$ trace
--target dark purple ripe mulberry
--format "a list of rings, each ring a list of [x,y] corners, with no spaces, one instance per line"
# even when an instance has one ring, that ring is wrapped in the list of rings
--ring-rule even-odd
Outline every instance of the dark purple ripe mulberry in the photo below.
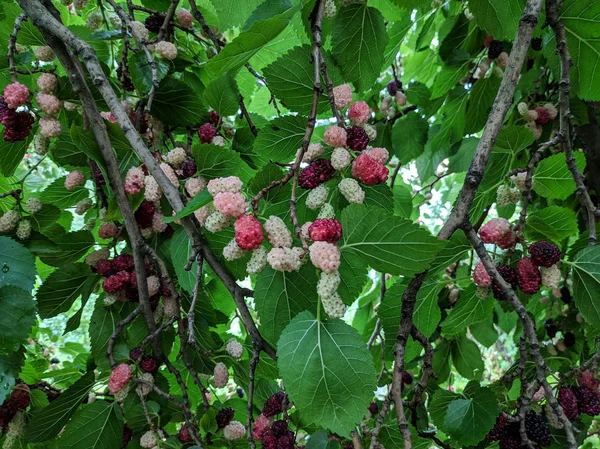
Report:
[[[158,33],[164,22],[164,16],[160,15],[149,15],[144,22],[145,28],[154,33]]]
[[[301,171],[298,178],[298,182],[301,187],[305,189],[313,189],[317,187],[321,184],[328,181],[333,177],[335,170],[329,160],[325,159],[317,159],[311,163]]]
[[[391,80],[387,85],[387,90],[389,95],[394,96],[395,96],[399,89],[403,88],[402,87],[402,83],[398,81],[394,80]]]
[[[495,40],[493,40],[490,45],[488,49],[488,57],[491,59],[496,59],[504,50],[504,45],[501,41]]]
[[[542,49],[542,44],[543,42],[541,37],[537,38],[533,38],[531,41],[531,48],[536,51],[541,51]]]
[[[275,437],[280,438],[285,435],[288,430],[288,425],[286,421],[284,420],[279,420],[274,422],[271,426],[271,430],[273,433]]]
[[[589,388],[585,386],[581,386],[575,387],[573,389],[578,401],[578,407],[580,412],[591,416],[595,416],[600,414],[600,400],[598,396],[598,393]]]
[[[518,284],[517,274],[516,270],[509,266],[505,265],[498,268],[499,274],[503,277],[505,281],[509,283],[514,290]],[[493,283],[492,286],[493,293],[495,298],[499,300],[504,300],[506,299],[499,286],[495,283]]]
[[[275,416],[283,411],[283,401],[286,396],[284,392],[278,392],[269,398],[264,405],[262,413],[267,417]]]
[[[560,259],[560,251],[557,246],[549,242],[545,241],[541,241],[533,244],[528,248],[528,251],[531,256],[531,258],[536,265],[545,267],[549,267],[557,263]]]
[[[15,142],[24,140],[29,136],[34,120],[33,116],[29,112],[21,111],[5,117],[2,123],[5,125],[4,134],[4,139],[9,142]]]
[[[537,443],[542,446],[549,446],[551,443],[551,435],[550,430],[548,426],[544,420],[542,416],[538,415],[533,411],[529,411],[525,418],[525,426],[527,435],[530,440]]]
[[[561,387],[558,393],[558,401],[562,408],[567,418],[572,421],[579,418],[579,414],[578,401],[576,396],[572,389],[567,387]]]
[[[364,150],[367,146],[369,142],[368,136],[366,132],[363,128],[357,127],[346,128],[347,140],[346,138],[347,146],[351,149],[356,151],[360,151]]]
[[[186,159],[182,164],[181,169],[182,174],[182,178],[185,179],[189,178],[195,175],[197,170],[197,166],[194,160],[190,159]]]
[[[556,335],[558,330],[552,319],[548,319],[547,321],[546,319],[545,326],[546,332],[549,338],[554,338]]]
[[[233,418],[235,412],[233,408],[229,407],[222,408],[224,409],[219,410],[216,416],[216,421],[217,423],[219,428],[223,428],[229,424]]]

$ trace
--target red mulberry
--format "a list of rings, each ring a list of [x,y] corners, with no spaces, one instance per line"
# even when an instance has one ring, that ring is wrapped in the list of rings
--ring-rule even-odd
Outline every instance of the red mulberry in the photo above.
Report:
[[[539,125],[544,125],[551,121],[551,116],[547,109],[545,107],[539,106],[535,108],[537,115],[536,123]]]
[[[557,246],[549,242],[545,241],[541,241],[533,244],[528,248],[528,251],[531,256],[531,258],[536,265],[544,267],[549,267],[557,263],[560,259],[560,251]]]
[[[305,189],[313,189],[323,183],[328,181],[333,177],[335,170],[328,159],[317,159],[311,163],[301,171],[298,178],[298,182],[301,187]]]
[[[594,391],[598,391],[599,387],[599,381],[594,377],[594,373],[590,370],[584,370],[579,377],[579,384],[587,387]]]
[[[113,264],[116,271],[129,271],[134,269],[135,264],[133,256],[130,254],[121,254],[113,259]]]
[[[473,272],[473,280],[478,286],[483,287],[488,287],[492,285],[492,281],[481,260],[476,266]]]
[[[236,220],[234,225],[235,233],[235,240],[239,247],[244,250],[250,250],[257,249],[264,239],[261,223],[252,215],[241,215]]]
[[[145,372],[148,373],[155,373],[158,369],[158,363],[156,359],[152,356],[143,356],[141,361],[140,364],[140,369]]]
[[[108,385],[109,391],[114,394],[118,392],[124,388],[132,377],[132,372],[131,368],[128,364],[122,363],[113,369],[110,375]]]
[[[510,223],[506,219],[502,218],[493,218],[481,227],[479,231],[479,235],[481,239],[484,243],[495,243],[501,238],[508,232],[510,231]]]
[[[15,142],[24,140],[29,136],[34,120],[32,115],[28,112],[24,111],[16,112],[13,111],[5,117],[2,123],[5,125],[4,135],[4,139],[9,142]]]
[[[188,443],[192,442],[192,439],[186,426],[184,424],[179,431],[177,436],[178,440],[182,443]]]
[[[383,165],[379,163],[369,156],[365,154],[360,154],[352,164],[352,176],[369,186],[383,183],[388,179],[389,170]]]
[[[198,133],[198,135],[200,139],[201,143],[210,143],[215,136],[216,134],[216,130],[214,126],[210,123],[205,123],[199,128]]]
[[[24,410],[30,405],[31,401],[30,395],[30,391],[29,387],[25,384],[21,383],[16,385],[15,386],[6,405],[11,411],[15,413],[19,410]]]
[[[117,270],[115,269],[112,261],[104,259],[102,259],[97,262],[94,267],[99,275],[104,277],[108,277],[116,273]]]
[[[517,268],[518,286],[525,294],[530,295],[534,294],[539,290],[541,283],[541,275],[539,269],[534,263],[531,258],[522,258],[517,264]]]
[[[369,139],[366,131],[362,128],[356,126],[351,128],[346,129],[346,145],[351,149],[356,151],[360,151],[365,150],[369,142]]]
[[[288,425],[286,421],[284,420],[278,420],[273,423],[271,427],[271,430],[276,437],[279,438],[283,437],[288,431]]]
[[[559,390],[558,395],[558,400],[567,418],[572,421],[579,418],[579,413],[577,397],[570,387],[564,387]]]
[[[129,273],[124,271],[120,271],[115,274],[110,276],[104,280],[103,284],[103,288],[105,292],[110,293],[114,293],[124,288],[129,284],[130,278]]]
[[[225,407],[223,408],[217,412],[216,419],[216,423],[217,421],[218,428],[223,428],[230,423],[234,416],[235,412],[233,408],[229,407]]]
[[[348,111],[348,115],[350,122],[354,125],[362,126],[367,122],[370,117],[370,109],[366,102],[362,101],[358,101],[351,105]]]
[[[269,398],[264,405],[263,409],[262,414],[268,417],[274,416],[282,413],[283,409],[283,402],[286,396],[284,392],[278,392]]]
[[[312,241],[325,241],[330,243],[334,243],[341,239],[342,235],[342,227],[339,221],[332,219],[316,219],[309,228],[309,235]]]

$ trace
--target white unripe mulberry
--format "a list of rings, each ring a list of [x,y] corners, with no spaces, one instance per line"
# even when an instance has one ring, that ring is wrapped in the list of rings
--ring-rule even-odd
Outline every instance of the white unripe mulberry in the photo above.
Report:
[[[44,93],[49,93],[56,89],[58,81],[56,76],[51,73],[42,73],[39,77],[36,82],[39,89]]]
[[[31,233],[31,224],[29,220],[23,220],[18,223],[16,231],[16,235],[18,239],[23,240],[24,240],[28,239]]]
[[[117,13],[111,13],[108,15],[108,19],[114,29],[121,29],[123,25],[123,23]]]
[[[517,106],[517,110],[522,117],[526,117],[525,116],[529,110],[529,106],[524,102],[520,102]]]
[[[102,15],[100,12],[96,11],[92,11],[88,16],[85,23],[88,28],[92,30],[98,30],[102,25],[103,20]]]
[[[226,350],[229,355],[234,358],[238,359],[242,357],[243,351],[243,347],[241,343],[236,339],[232,338],[227,341],[226,346]]]
[[[332,152],[331,161],[332,166],[337,170],[341,170],[345,168],[350,164],[351,160],[351,155],[346,149],[342,147],[338,147]]]
[[[137,388],[137,391],[142,394],[143,397],[147,396],[153,389],[154,381],[154,377],[151,373],[147,372],[149,373],[143,373],[141,377],[140,378],[144,383],[140,384]]]
[[[47,137],[39,133],[34,137],[34,149],[36,153],[43,156],[44,155],[48,152],[50,141]]]
[[[199,176],[200,177],[195,177],[187,179],[185,183],[185,188],[188,195],[192,198],[205,189],[206,189],[207,183],[203,177]]]
[[[37,59],[43,62],[50,62],[54,60],[55,58],[55,54],[53,50],[48,46],[42,46],[35,49],[34,54]]]
[[[374,141],[377,137],[377,130],[375,126],[373,125],[365,124],[363,129],[364,129],[369,139],[369,141]]]
[[[320,209],[318,215],[317,214],[317,219],[326,219],[324,218],[334,219],[335,217],[335,210],[331,204],[327,203],[325,203]]]
[[[20,218],[20,214],[15,210],[8,210],[0,219],[0,233],[6,233],[12,231],[16,227],[19,222]]]
[[[323,185],[320,185],[314,189],[310,190],[307,196],[306,201],[306,205],[309,209],[316,210],[320,208],[326,201],[328,197],[329,192],[329,188]]]
[[[147,40],[149,36],[149,32],[146,28],[144,24],[144,23],[137,21],[131,21],[130,24],[131,29],[134,36],[143,41]]]
[[[230,219],[219,212],[215,211],[207,217],[204,225],[206,229],[210,232],[215,233],[220,231],[226,228],[230,224]]]
[[[272,268],[277,271],[287,271],[285,272],[297,271],[301,265],[301,261],[298,254],[290,248],[283,247],[281,248],[274,248],[267,254],[267,261]]]
[[[511,176],[511,180],[520,191],[524,191],[527,190],[526,181],[527,172],[520,172],[515,175]],[[532,187],[533,185],[533,178],[532,180]]]
[[[158,55],[163,58],[169,60],[173,60],[177,58],[178,52],[176,47],[173,43],[166,41],[159,41],[155,46],[155,50]]]
[[[159,292],[161,284],[159,279],[156,275],[152,275],[147,277],[147,282],[148,294],[149,296],[153,296],[157,294]]]
[[[212,138],[211,143],[215,145],[223,147],[226,146],[226,142],[224,138],[225,137],[219,136],[221,135],[217,135]]]
[[[561,272],[559,264],[555,264],[549,267],[540,267],[541,277],[541,285],[551,288],[558,288],[561,278]]]
[[[301,226],[300,233],[301,237],[305,240],[309,240],[310,238],[310,230],[309,232],[310,226],[314,223],[312,222],[306,222]]]
[[[238,440],[243,439],[246,433],[246,427],[241,423],[237,421],[232,421],[224,427],[223,431],[223,435],[225,439],[230,440]]]
[[[267,234],[268,239],[272,246],[277,247],[285,247],[290,248],[292,245],[292,237],[291,233],[281,218],[271,215],[264,225],[264,229]]]
[[[117,302],[119,298],[116,294],[106,294],[103,300],[104,305],[107,307],[109,307]]]
[[[338,185],[338,188],[340,192],[346,199],[349,203],[354,204],[363,204],[365,197],[365,193],[359,184],[355,179],[351,178],[343,178]]]
[[[109,258],[110,254],[110,252],[108,248],[102,248],[94,251],[87,256],[85,260],[85,263],[90,266],[94,266],[101,260],[105,260]]]
[[[213,373],[214,375],[214,385],[218,388],[222,388],[226,386],[228,382],[229,378],[229,374],[227,366],[224,363],[220,362],[215,365]]]
[[[43,206],[41,201],[37,198],[29,198],[26,202],[26,208],[30,213],[34,214],[38,212],[42,209]]]
[[[207,187],[209,192],[213,197],[220,193],[228,192],[233,193],[240,193],[242,189],[243,185],[242,181],[237,177],[232,176],[228,177],[217,178],[209,181]]]
[[[186,160],[187,156],[185,149],[180,147],[177,147],[167,153],[166,158],[168,163],[173,167],[177,167]]]
[[[324,8],[324,18],[328,18],[327,19],[335,17],[335,16],[337,12],[337,8],[335,4],[334,0],[326,0]]]
[[[233,261],[241,258],[245,255],[245,251],[238,246],[237,242],[233,238],[223,249],[223,254],[224,258],[228,261]]]
[[[543,106],[546,110],[551,120],[553,120],[557,117],[558,113],[557,108],[551,103],[547,103]]]
[[[149,175],[144,177],[144,198],[149,201],[153,202],[157,202],[161,199],[162,195],[162,191],[158,183],[153,176]]]
[[[201,226],[205,226],[206,221],[207,219],[213,211],[210,205],[205,205],[195,211],[194,210],[194,215],[197,220],[200,224]]]
[[[77,203],[75,209],[75,213],[78,215],[84,215],[93,205],[93,201],[89,198],[87,198],[82,200]]]
[[[323,152],[323,146],[319,143],[310,143],[303,155],[302,162],[308,163],[322,156]],[[301,147],[297,152],[297,156],[302,151]]]
[[[158,234],[162,233],[166,231],[168,227],[168,224],[164,221],[164,217],[161,213],[157,212],[153,215],[152,222],[152,226],[151,228],[153,232]]]
[[[345,314],[346,310],[346,306],[343,302],[340,296],[337,293],[333,295],[328,297],[322,297],[321,301],[323,305],[325,311],[329,317],[334,318],[342,318]]]
[[[398,91],[395,96],[395,99],[398,106],[405,106],[407,102],[407,98],[404,92],[400,91]]]
[[[267,262],[267,257],[268,251],[264,246],[260,246],[259,248],[253,251],[249,261],[246,268],[247,273],[252,275],[260,273],[266,266]]]
[[[497,195],[497,205],[500,207],[504,207],[510,204],[514,204],[518,202],[521,196],[520,191],[516,188],[512,188],[504,184],[499,186],[496,193]]]
[[[140,446],[143,448],[147,449],[151,449],[155,447],[158,443],[155,435],[153,431],[152,432],[151,430],[146,432],[141,436],[140,441]]]
[[[341,280],[339,273],[336,271],[329,273],[323,271],[318,282],[317,287],[317,292],[319,296],[324,297],[329,297],[335,295],[340,284]]]

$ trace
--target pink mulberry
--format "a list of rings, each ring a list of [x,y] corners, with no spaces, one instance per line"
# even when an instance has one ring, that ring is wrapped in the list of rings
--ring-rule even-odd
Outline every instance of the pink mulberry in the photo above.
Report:
[[[120,391],[125,387],[132,377],[132,371],[130,366],[126,363],[122,363],[113,369],[110,375],[108,385],[109,391],[114,394]]]
[[[125,178],[124,187],[127,194],[133,195],[139,193],[144,187],[145,175],[143,169],[139,167],[133,167],[128,170]]]
[[[535,108],[535,110],[537,114],[537,119],[535,120],[538,125],[544,125],[551,121],[551,117],[549,112],[547,111],[549,110],[544,107],[540,106]]]
[[[264,239],[261,223],[252,215],[241,215],[236,220],[234,225],[235,233],[235,240],[239,247],[244,250],[250,250],[257,249]]]
[[[352,165],[352,176],[370,186],[383,183],[387,180],[389,172],[387,168],[366,154],[360,154],[355,160]]]
[[[508,232],[510,231],[510,223],[506,219],[502,218],[493,218],[488,222],[481,227],[479,231],[479,235],[481,239],[484,243],[495,243]]]
[[[193,21],[193,17],[191,13],[187,10],[183,8],[181,8],[177,10],[176,15],[177,20],[181,27],[188,29],[192,27]]]
[[[239,193],[222,192],[216,195],[214,198],[213,202],[215,209],[223,215],[229,217],[236,217],[245,213],[246,207],[246,203],[243,196]]]
[[[333,88],[333,92],[336,109],[340,110],[344,108],[350,104],[352,100],[352,87],[348,84],[343,84],[337,86]]]
[[[328,273],[331,273],[339,269],[340,264],[340,252],[337,246],[331,243],[320,241],[316,241],[309,248],[311,263],[317,268]]]
[[[67,190],[73,190],[78,187],[85,183],[85,178],[82,172],[78,170],[74,170],[67,175],[64,185]]]
[[[342,226],[339,221],[332,219],[317,219],[309,226],[309,235],[311,240],[315,241],[323,241],[331,243],[334,243],[341,239],[342,235]]]
[[[364,152],[363,153],[369,156],[377,162],[383,165],[386,164],[389,159],[389,153],[387,149],[383,148],[371,148],[364,150]]]
[[[513,230],[510,230],[495,242],[500,249],[506,250],[514,247],[516,243],[516,234]]]
[[[476,266],[473,272],[473,281],[480,287],[488,287],[492,285],[492,281],[481,260]]]
[[[55,90],[57,86],[57,77],[50,73],[42,73],[37,80],[37,85],[40,90],[46,94],[51,92]]]
[[[261,413],[256,419],[252,431],[252,435],[255,440],[261,440],[264,434],[270,427],[273,422],[273,417],[268,417]]]
[[[229,374],[227,366],[221,362],[220,362],[215,365],[213,375],[214,373],[214,383],[217,388],[222,388],[226,386],[228,382],[229,378]]]
[[[337,126],[331,126],[324,132],[324,140],[326,144],[332,147],[345,147],[346,145],[347,134],[345,129]]]
[[[531,258],[522,258],[517,264],[517,272],[518,286],[525,294],[530,295],[534,294],[539,290],[541,283],[541,275],[539,269],[534,263]]]
[[[24,85],[18,82],[16,82],[7,85],[4,90],[4,99],[9,108],[14,109],[27,103],[29,96],[29,92],[28,88]]]
[[[62,127],[59,120],[54,117],[47,116],[39,119],[40,134],[48,138],[58,137],[62,131]]]
[[[352,125],[358,126],[362,126],[367,122],[370,117],[370,109],[366,102],[362,101],[358,101],[351,105],[348,111],[348,116]]]
[[[119,230],[118,226],[113,223],[104,223],[99,229],[98,233],[101,239],[108,239],[113,238],[117,236],[119,232]]]
[[[39,108],[45,113],[49,115],[55,115],[59,113],[62,108],[62,102],[55,96],[50,94],[42,93],[38,93],[36,98]]]

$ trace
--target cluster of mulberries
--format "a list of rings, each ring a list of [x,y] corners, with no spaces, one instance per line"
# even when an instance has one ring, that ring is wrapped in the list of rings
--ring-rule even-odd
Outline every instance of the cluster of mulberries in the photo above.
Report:
[[[513,420],[504,415],[500,415],[496,420],[494,427],[490,430],[486,436],[486,441],[499,441],[499,449],[517,449],[522,447],[521,442],[520,425],[518,421]],[[539,446],[549,446],[551,443],[551,436],[550,429],[544,419],[533,411],[529,411],[525,417],[525,427],[527,438],[531,441]]]
[[[586,414],[592,416],[600,415],[600,393],[598,390],[598,382],[591,371],[584,371],[579,378],[579,386],[565,387],[560,388],[558,394],[558,400],[566,415],[569,420],[575,420],[579,418],[580,414]]]
[[[526,123],[526,125],[532,132],[536,140],[540,138],[543,130],[543,126],[556,118],[558,114],[557,108],[551,103],[547,103],[541,106],[537,106],[533,109],[530,109],[527,103],[522,102],[517,105],[517,110]]]
[[[16,228],[18,224],[20,219],[20,215],[18,211],[14,210],[10,210],[6,212],[0,218],[0,234],[6,233],[10,232]]]
[[[6,86],[4,90],[4,95],[0,97],[0,123],[5,126],[4,133],[4,139],[9,142],[14,142],[26,139],[29,135],[34,121],[33,117],[28,111],[24,110],[17,112],[16,109],[26,104],[29,97],[29,91],[27,87],[22,84],[16,82]]]
[[[31,403],[29,387],[25,383],[21,383],[14,386],[13,391],[0,407],[0,430],[7,427],[8,425],[19,412],[26,409]]]
[[[383,98],[380,105],[380,110],[391,119],[396,115],[396,108],[393,103],[395,103],[397,107],[404,107],[407,103],[407,98],[401,82],[394,79],[389,81],[386,88],[386,93]]]
[[[277,420],[273,418],[283,412],[283,403],[286,396],[284,392],[279,392],[269,398],[266,402],[261,413],[255,421],[253,431],[253,438],[261,441],[263,449],[295,449],[295,434],[289,429],[287,419]]]
[[[231,124],[223,122],[220,116],[214,111],[210,111],[209,121],[201,125],[197,132],[200,142],[203,144],[211,143],[218,146],[225,146],[226,142],[225,137],[229,138],[233,138],[233,129]]]

